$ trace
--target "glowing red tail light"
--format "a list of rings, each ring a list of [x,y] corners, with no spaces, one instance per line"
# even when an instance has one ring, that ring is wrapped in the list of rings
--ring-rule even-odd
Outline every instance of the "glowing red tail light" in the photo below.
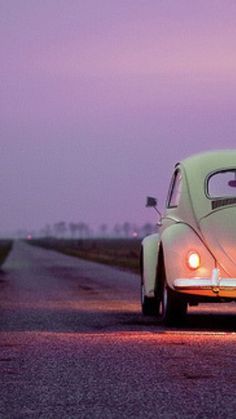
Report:
[[[195,251],[192,251],[188,253],[187,258],[187,264],[190,269],[195,270],[199,268],[201,263],[199,254]]]

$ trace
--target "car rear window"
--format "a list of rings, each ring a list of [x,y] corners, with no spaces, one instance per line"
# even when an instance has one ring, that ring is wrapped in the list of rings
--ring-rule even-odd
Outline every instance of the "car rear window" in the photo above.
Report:
[[[218,198],[223,197],[221,198],[236,196],[236,169],[232,169],[230,170],[226,170],[215,173],[210,176],[208,180],[207,187],[207,193],[210,198]]]

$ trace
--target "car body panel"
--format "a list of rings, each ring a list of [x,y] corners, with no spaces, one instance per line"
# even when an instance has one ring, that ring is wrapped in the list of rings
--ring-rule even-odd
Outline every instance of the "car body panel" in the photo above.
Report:
[[[177,293],[186,295],[191,302],[191,296],[202,298],[223,298],[236,299],[236,188],[232,190],[232,197],[220,196],[210,197],[208,191],[208,181],[215,172],[234,171],[236,184],[236,150],[221,150],[198,154],[187,158],[176,165],[169,190],[165,212],[160,221],[159,235],[146,237],[142,243],[143,250],[144,284],[148,297],[158,290],[158,270],[160,247],[162,251],[166,280],[169,288]],[[201,263],[199,269],[190,269],[186,261],[189,251],[195,251],[199,254]]]
[[[200,228],[205,241],[210,249],[211,248],[213,252],[215,257],[219,264],[230,277],[236,277],[236,206],[234,205],[230,207],[225,207],[221,209],[215,211],[211,214],[201,220],[200,224]]]
[[[142,255],[143,259],[142,274],[142,280],[144,284],[144,290],[147,297],[154,297],[154,290],[156,278],[156,272],[158,256],[159,246],[159,241],[160,237],[158,233],[147,236],[142,242]]]
[[[205,278],[211,276],[212,269],[215,269],[215,261],[213,256],[208,250],[201,239],[189,225],[179,222],[181,223],[176,223],[164,230],[161,236],[161,240],[163,248],[165,269],[166,271],[166,279],[170,288],[174,289],[174,280],[177,278]],[[187,264],[187,258],[189,253],[194,250],[198,252],[201,260],[201,266],[196,270],[191,270]]]
[[[218,150],[220,151],[215,151],[198,154],[190,157],[186,159],[181,163],[184,168],[187,175],[188,188],[193,210],[194,216],[197,221],[209,214],[212,210],[211,200],[207,198],[205,191],[208,176],[217,171],[223,170],[227,168],[236,168],[236,150]]]

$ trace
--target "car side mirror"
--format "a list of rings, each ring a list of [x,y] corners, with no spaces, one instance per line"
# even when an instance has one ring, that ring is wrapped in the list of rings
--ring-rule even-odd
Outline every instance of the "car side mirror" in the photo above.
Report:
[[[146,207],[150,207],[154,208],[157,213],[158,213],[159,217],[162,217],[162,215],[158,209],[157,206],[157,199],[154,197],[152,197],[148,196],[146,200]]]
[[[155,207],[153,208],[157,207],[157,199],[153,197],[148,196],[146,200],[146,207]]]

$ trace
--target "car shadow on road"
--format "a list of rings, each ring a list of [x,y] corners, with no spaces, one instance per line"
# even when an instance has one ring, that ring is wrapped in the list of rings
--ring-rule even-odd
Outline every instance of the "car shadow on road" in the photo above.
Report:
[[[154,317],[141,317],[138,315],[128,319],[122,323],[131,327],[135,325],[138,328],[155,331],[155,328],[159,333],[159,331],[169,329],[173,330],[190,331],[197,332],[195,331],[204,332],[236,332],[236,314],[215,314],[209,313],[211,314],[188,314],[185,319],[177,320],[175,324],[171,326],[165,326]]]
[[[206,313],[204,314],[187,314],[185,321],[182,326],[182,329],[197,331],[221,332],[232,332],[236,331],[236,314],[220,313],[218,314],[214,313]]]

